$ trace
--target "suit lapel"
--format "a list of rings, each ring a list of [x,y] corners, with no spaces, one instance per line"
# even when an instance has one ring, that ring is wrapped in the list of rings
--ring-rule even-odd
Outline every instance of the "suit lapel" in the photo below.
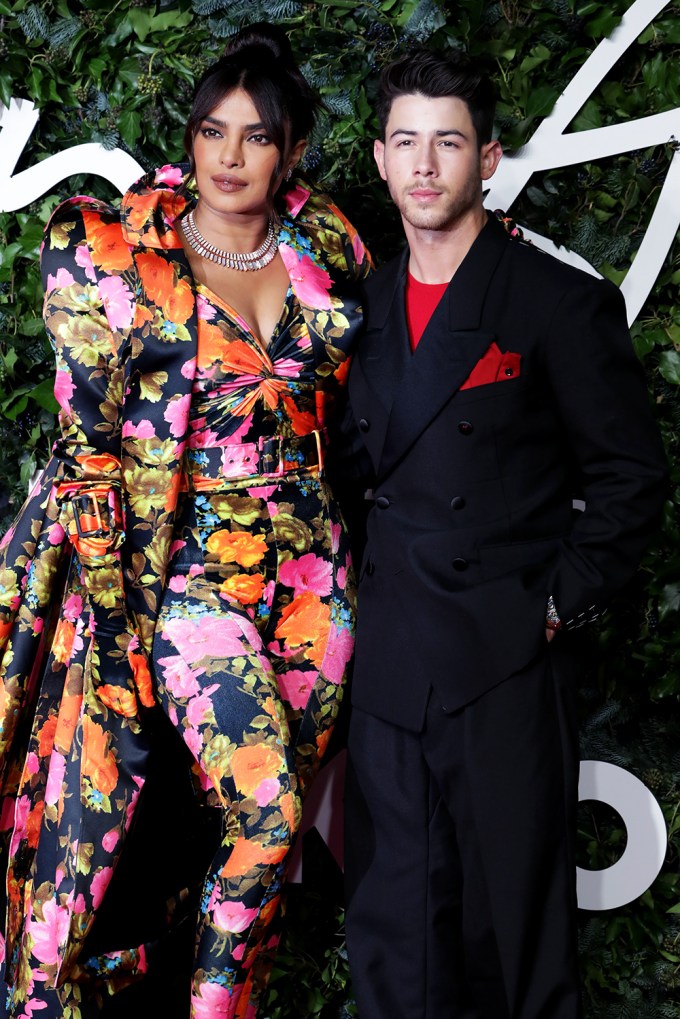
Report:
[[[407,368],[403,373],[394,392],[378,473],[384,476],[409,449],[447,401],[451,399],[495,338],[494,334],[480,328],[486,293],[508,240],[503,228],[493,219],[489,219],[456,272],[442,300],[436,309]]]

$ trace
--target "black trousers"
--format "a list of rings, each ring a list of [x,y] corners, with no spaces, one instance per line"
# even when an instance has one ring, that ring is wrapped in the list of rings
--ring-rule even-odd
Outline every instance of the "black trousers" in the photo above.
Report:
[[[561,634],[535,663],[456,713],[446,715],[431,693],[423,732],[407,731],[355,709],[350,722],[346,810],[347,933],[350,964],[360,1019],[577,1019],[580,1015],[576,945],[576,871],[574,854],[578,780],[577,738],[573,704],[574,663]]]

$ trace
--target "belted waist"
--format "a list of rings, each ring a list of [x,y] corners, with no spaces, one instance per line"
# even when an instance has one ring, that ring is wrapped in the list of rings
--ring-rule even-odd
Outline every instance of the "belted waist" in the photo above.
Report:
[[[205,491],[224,486],[226,482],[251,478],[276,478],[289,473],[316,468],[323,470],[325,432],[316,429],[304,435],[290,437],[277,435],[260,437],[259,441],[190,449],[186,453],[186,472],[181,485],[183,490]]]

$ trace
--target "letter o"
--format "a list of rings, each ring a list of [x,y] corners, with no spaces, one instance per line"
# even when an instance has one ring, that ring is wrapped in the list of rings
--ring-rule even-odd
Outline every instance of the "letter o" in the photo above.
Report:
[[[580,761],[579,800],[596,800],[610,805],[620,814],[627,830],[628,839],[624,853],[618,861],[606,869],[592,871],[577,867],[577,895],[579,908],[600,911],[618,908],[639,897],[649,888],[661,870],[667,850],[667,830],[663,813],[659,804],[648,788],[636,777],[624,769],[609,763],[598,761]]]

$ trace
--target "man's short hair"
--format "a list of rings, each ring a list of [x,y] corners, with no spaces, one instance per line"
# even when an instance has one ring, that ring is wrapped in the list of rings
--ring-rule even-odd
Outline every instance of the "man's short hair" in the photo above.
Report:
[[[478,147],[490,141],[492,137],[496,98],[496,92],[493,82],[461,53],[435,53],[422,48],[404,54],[385,67],[381,73],[376,107],[383,139],[393,101],[401,95],[419,94],[429,98],[454,97],[466,102],[476,132]]]

